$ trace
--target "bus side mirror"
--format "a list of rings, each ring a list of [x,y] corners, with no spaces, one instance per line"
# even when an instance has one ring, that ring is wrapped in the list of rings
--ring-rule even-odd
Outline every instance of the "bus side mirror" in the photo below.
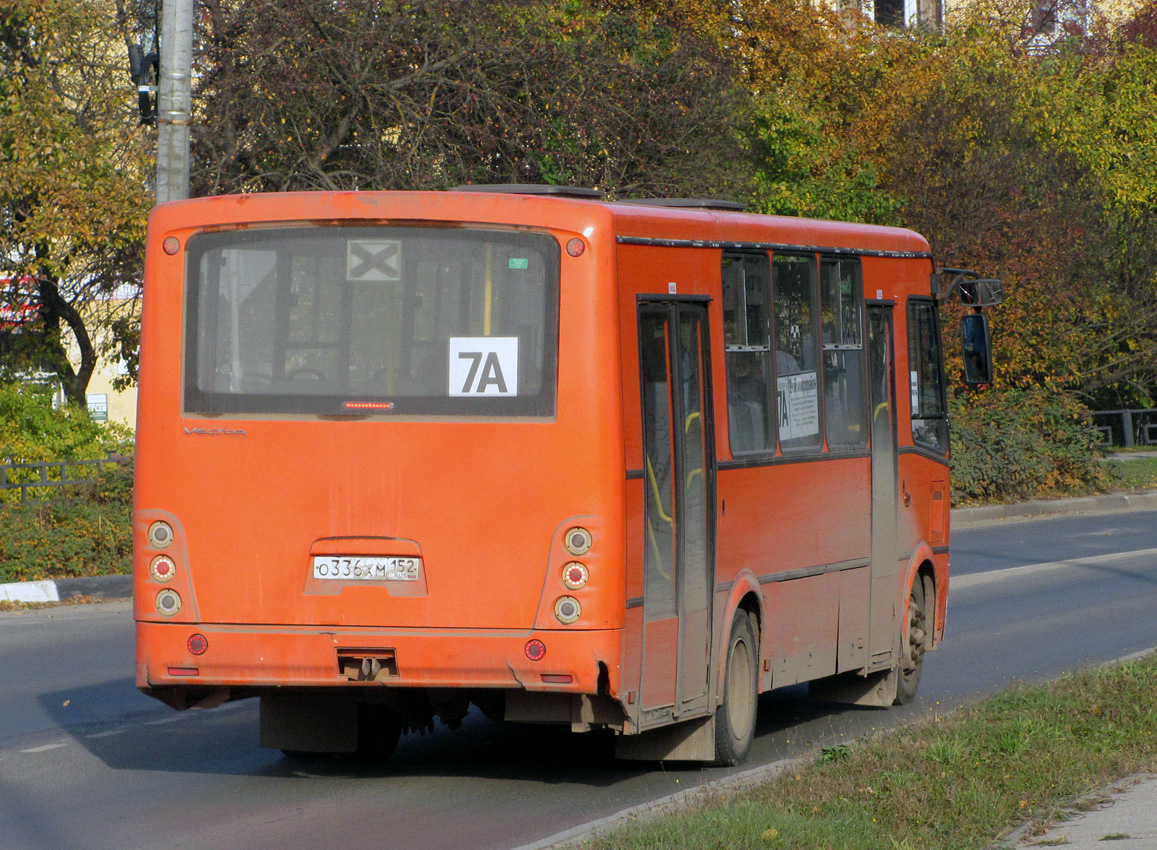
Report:
[[[991,352],[991,340],[987,316],[977,313],[964,315],[961,320],[961,330],[964,371],[963,377],[965,385],[972,387],[993,383],[993,364]]]
[[[1003,282],[998,279],[976,279],[961,281],[958,286],[959,297],[961,304],[974,307],[988,307],[1000,305],[1003,301]]]

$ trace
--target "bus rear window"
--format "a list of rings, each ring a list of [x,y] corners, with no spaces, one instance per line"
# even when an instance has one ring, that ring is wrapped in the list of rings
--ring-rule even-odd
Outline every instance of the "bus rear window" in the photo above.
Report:
[[[376,413],[405,416],[554,416],[558,329],[559,251],[556,240],[544,234],[423,227],[343,226],[275,228],[202,234],[190,240],[187,271],[184,405],[187,412],[208,415],[283,414],[320,415]]]

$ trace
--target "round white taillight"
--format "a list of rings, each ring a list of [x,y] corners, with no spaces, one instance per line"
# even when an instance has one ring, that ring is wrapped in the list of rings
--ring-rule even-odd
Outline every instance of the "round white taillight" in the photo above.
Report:
[[[154,547],[160,549],[165,548],[171,544],[174,538],[172,527],[167,522],[161,521],[156,521],[149,526],[147,533],[147,537],[150,544]]]
[[[569,596],[564,596],[555,601],[554,612],[556,619],[563,624],[569,624],[578,620],[581,613],[581,606],[577,599]]]
[[[178,593],[170,589],[163,589],[155,596],[155,608],[162,616],[174,616],[181,610],[182,604],[181,598]]]
[[[564,540],[564,544],[567,550],[573,555],[578,556],[586,553],[592,548],[593,540],[591,533],[583,527],[573,527],[567,531]]]

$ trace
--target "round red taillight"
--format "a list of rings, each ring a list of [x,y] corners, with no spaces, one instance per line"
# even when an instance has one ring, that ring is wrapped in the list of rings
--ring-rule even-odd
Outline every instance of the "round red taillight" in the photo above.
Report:
[[[585,251],[586,246],[583,240],[579,238],[573,238],[567,242],[566,249],[569,255],[576,258],[581,256]]]
[[[545,645],[541,640],[533,639],[527,642],[525,646],[525,655],[532,661],[539,661],[545,657],[546,651]]]
[[[589,573],[586,567],[578,561],[568,563],[564,568],[563,577],[563,584],[570,589],[575,590],[580,589],[586,585],[589,578]]]
[[[150,573],[153,579],[159,582],[168,582],[175,576],[175,564],[172,559],[165,555],[161,555],[154,558],[150,565]]]
[[[208,647],[208,642],[206,637],[196,632],[188,638],[187,647],[190,653],[195,656],[199,656],[205,653]]]
[[[176,237],[170,236],[164,239],[162,243],[162,250],[168,255],[174,255],[180,250],[180,242]]]

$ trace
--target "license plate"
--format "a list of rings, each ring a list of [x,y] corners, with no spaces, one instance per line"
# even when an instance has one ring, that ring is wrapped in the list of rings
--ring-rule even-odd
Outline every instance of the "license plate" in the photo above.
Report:
[[[421,567],[421,558],[405,557],[318,556],[313,558],[313,578],[322,580],[369,581],[418,581]]]

